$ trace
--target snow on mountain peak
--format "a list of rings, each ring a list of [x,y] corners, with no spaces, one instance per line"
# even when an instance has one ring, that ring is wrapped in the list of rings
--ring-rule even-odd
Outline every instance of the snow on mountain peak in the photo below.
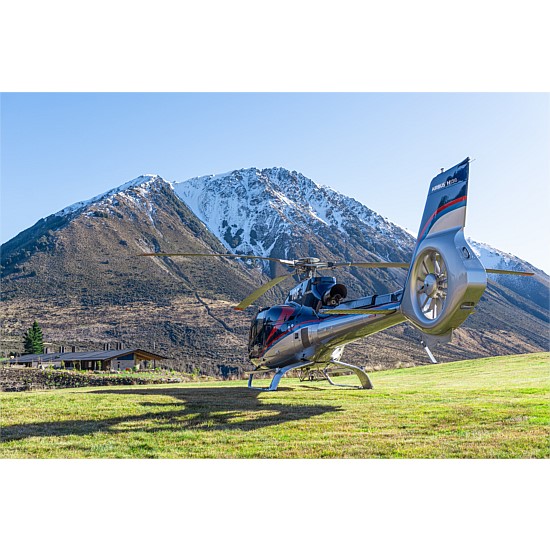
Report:
[[[510,253],[504,252],[484,243],[477,242],[470,238],[466,239],[480,260],[483,266],[487,269],[499,269],[525,271],[534,271],[545,275],[543,271],[538,269],[520,258]],[[500,276],[490,274],[489,276],[494,279]]]
[[[56,216],[66,216],[81,211],[94,204],[107,202],[111,203],[115,195],[124,194],[132,196],[137,193],[142,195],[146,194],[152,189],[154,185],[171,185],[159,176],[155,174],[145,174],[129,181],[118,187],[87,200],[75,203],[61,210],[54,214]]]
[[[298,172],[279,167],[260,169],[254,167],[220,174],[198,177],[173,184],[173,189],[195,214],[218,238],[231,252],[261,255],[269,255],[277,242],[283,240],[307,227],[317,232],[322,227],[330,228],[345,236],[358,231],[370,234],[374,232],[386,236],[400,234],[396,241],[410,247],[410,236],[394,225],[355,200],[345,196],[324,185],[319,185]]]

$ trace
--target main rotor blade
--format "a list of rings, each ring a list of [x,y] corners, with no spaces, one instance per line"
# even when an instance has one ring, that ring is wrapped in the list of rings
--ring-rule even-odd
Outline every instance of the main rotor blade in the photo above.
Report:
[[[270,289],[286,279],[293,276],[293,273],[277,277],[269,281],[257,289],[242,301],[238,305],[233,308],[236,310],[243,310],[264,294]]]
[[[275,258],[252,255],[236,254],[230,254],[222,253],[224,254],[210,253],[142,253],[137,256],[154,256],[158,257],[169,256],[194,257],[220,257],[237,258],[254,259],[258,259],[276,262],[281,263],[287,265],[294,265],[294,261]]]
[[[348,262],[344,263],[332,263],[328,266],[332,268],[340,267],[344,267],[348,266],[351,267],[374,268],[409,268],[410,264],[409,263],[393,262]],[[487,273],[508,275],[531,276],[536,275],[532,272],[527,272],[511,270],[490,269],[486,269]]]
[[[351,267],[374,268],[408,268],[410,264],[409,263],[395,262],[343,262],[341,263],[330,263],[329,267],[333,268],[340,267]]]
[[[489,269],[485,269],[487,273],[498,274],[512,275],[529,276],[534,276],[534,272],[528,272],[509,270]]]
[[[390,310],[384,309],[322,309],[318,312],[323,314],[340,315],[359,314],[368,315],[376,315],[380,314],[387,315],[395,313],[397,311],[394,309]]]

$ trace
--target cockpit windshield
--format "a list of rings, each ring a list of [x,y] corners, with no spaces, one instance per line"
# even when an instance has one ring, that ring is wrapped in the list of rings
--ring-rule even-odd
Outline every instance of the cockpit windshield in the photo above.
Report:
[[[282,306],[276,306],[260,311],[252,322],[249,337],[249,351],[250,357],[259,357],[262,351],[277,339],[282,333],[288,329],[288,325],[295,317],[297,309],[295,306],[286,305]]]

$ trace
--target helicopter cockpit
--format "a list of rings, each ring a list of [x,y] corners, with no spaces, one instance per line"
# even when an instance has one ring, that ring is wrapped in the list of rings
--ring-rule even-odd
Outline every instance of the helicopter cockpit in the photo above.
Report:
[[[261,310],[253,320],[250,328],[248,349],[250,358],[258,358],[263,350],[269,345],[276,340],[279,335],[287,330],[301,307],[293,305],[281,305]]]

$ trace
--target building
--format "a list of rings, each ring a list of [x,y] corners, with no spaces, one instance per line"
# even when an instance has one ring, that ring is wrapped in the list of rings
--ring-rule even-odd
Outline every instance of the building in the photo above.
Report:
[[[156,361],[168,358],[166,357],[137,348],[138,349],[127,349],[81,352],[65,352],[24,355],[10,360],[10,365],[22,365],[30,367],[48,367],[74,369],[108,371],[120,371],[148,366],[156,366]]]

